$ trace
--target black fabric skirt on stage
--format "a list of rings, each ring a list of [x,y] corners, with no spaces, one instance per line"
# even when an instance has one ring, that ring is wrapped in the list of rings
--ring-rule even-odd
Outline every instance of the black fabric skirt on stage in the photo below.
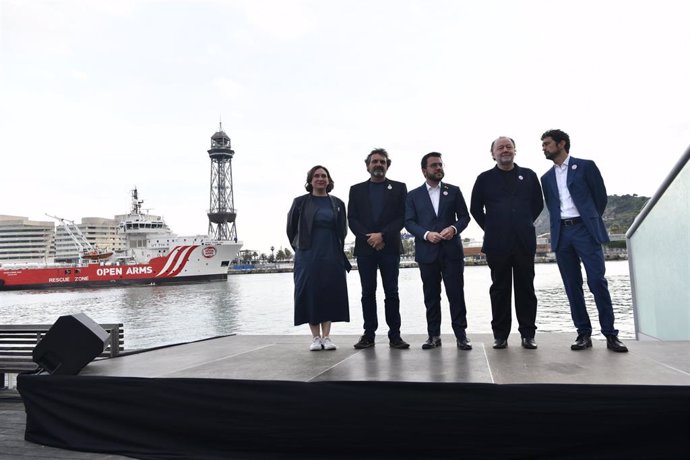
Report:
[[[125,455],[145,459],[288,459],[345,458],[368,459],[435,458],[506,459],[510,458],[579,459],[690,459],[690,386],[592,385],[507,385],[464,383],[427,383],[358,381],[338,382],[294,382],[280,381],[36,375],[19,375],[17,384],[27,411],[26,440],[60,448]]]

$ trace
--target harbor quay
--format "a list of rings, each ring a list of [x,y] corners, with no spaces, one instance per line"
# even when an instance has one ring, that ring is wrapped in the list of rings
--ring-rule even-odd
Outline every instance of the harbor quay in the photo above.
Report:
[[[228,275],[238,275],[256,273],[284,273],[293,271],[293,263],[289,261],[267,262],[236,264],[230,267],[228,271]],[[482,253],[474,256],[465,256],[464,265],[469,266],[480,266],[487,265],[486,260]],[[627,253],[623,251],[612,250],[604,253],[606,261],[614,261],[627,260]],[[400,261],[399,268],[417,268],[418,266],[413,256],[403,256]],[[535,263],[555,263],[556,259],[553,253],[542,255],[535,256]],[[357,270],[357,263],[356,258],[349,259],[353,270]]]

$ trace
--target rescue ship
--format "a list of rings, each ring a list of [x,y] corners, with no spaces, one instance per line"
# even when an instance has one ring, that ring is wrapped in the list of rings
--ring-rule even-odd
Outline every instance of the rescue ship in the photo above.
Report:
[[[234,241],[210,239],[207,235],[187,236],[178,236],[171,232],[162,217],[142,212],[136,188],[132,192],[132,207],[128,214],[119,216],[118,233],[125,239],[125,250],[112,252],[101,250],[88,243],[75,225],[70,231],[70,223],[60,219],[79,248],[80,254],[77,260],[71,263],[16,265],[7,264],[0,266],[0,290],[17,290],[116,286],[120,285],[182,283],[222,280],[226,280],[229,267],[240,251],[242,243]]]

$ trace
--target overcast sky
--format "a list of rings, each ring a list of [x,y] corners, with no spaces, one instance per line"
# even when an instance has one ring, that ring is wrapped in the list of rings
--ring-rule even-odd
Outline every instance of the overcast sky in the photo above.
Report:
[[[393,160],[388,177],[406,182],[410,189],[423,184],[419,161],[427,151],[440,151],[444,156],[447,182],[460,186],[468,202],[476,175],[494,165],[489,152],[490,141],[503,134],[517,142],[517,163],[543,174],[551,165],[541,153],[541,133],[555,127],[571,134],[571,155],[596,160],[604,176],[609,194],[653,195],[690,143],[690,1],[403,1],[352,0],[306,1],[0,0],[0,214],[19,215],[48,221],[46,213],[78,221],[85,216],[111,217],[129,211],[131,190],[135,185],[150,212],[162,216],[178,235],[206,233],[208,226],[210,160],[207,151],[220,119],[236,153],[232,164],[238,235],[247,248],[269,253],[271,247],[288,247],[284,221],[293,197],[302,194],[307,169],[319,163],[329,168],[336,184],[333,194],[346,201],[350,185],[367,179],[363,158],[375,147],[386,147]],[[463,236],[481,239],[481,230],[473,222]]]

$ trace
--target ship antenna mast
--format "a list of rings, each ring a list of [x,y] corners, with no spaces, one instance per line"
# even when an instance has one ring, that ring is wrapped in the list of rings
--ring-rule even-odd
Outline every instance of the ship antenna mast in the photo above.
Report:
[[[134,214],[141,214],[141,207],[144,202],[144,200],[139,200],[138,197],[138,191],[136,187],[135,185],[135,187],[132,191],[132,208],[131,213]]]

